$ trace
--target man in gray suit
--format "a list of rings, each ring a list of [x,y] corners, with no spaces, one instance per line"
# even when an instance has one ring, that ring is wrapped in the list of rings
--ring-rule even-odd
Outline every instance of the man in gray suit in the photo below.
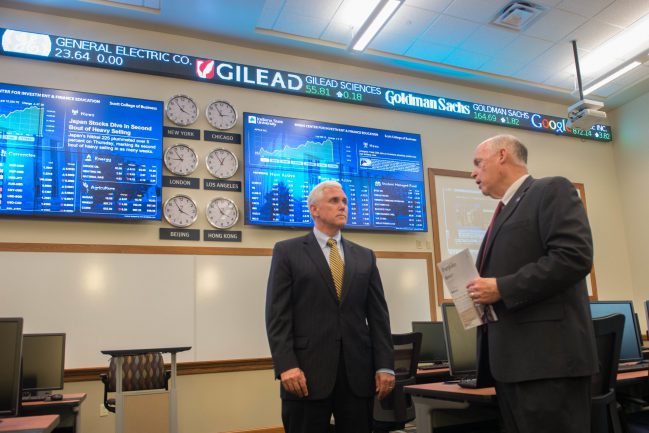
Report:
[[[483,142],[476,147],[472,176],[483,194],[499,200],[505,205],[495,216],[479,251],[477,265],[481,276],[468,283],[467,289],[474,302],[494,307],[499,320],[482,326],[478,333],[479,372],[489,371],[495,382],[500,409],[508,433],[582,433],[590,431],[590,376],[597,372],[597,357],[585,278],[591,270],[593,254],[591,232],[584,208],[575,188],[567,179],[560,177],[533,179],[527,172],[527,149],[515,136],[499,135]]]
[[[388,311],[374,253],[368,249],[342,238],[341,230],[347,221],[347,198],[339,183],[328,181],[317,185],[310,193],[308,203],[314,226],[314,230],[305,236],[278,242],[274,247],[266,297],[266,326],[276,377],[281,379],[282,419],[286,433],[326,433],[333,413],[337,433],[370,433],[372,426],[372,398],[375,393],[380,400],[390,393],[394,385],[394,362]]]

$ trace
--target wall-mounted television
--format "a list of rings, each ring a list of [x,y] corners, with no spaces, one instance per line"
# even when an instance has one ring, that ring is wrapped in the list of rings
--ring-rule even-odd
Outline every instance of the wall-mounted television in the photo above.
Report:
[[[145,220],[158,220],[161,215],[163,102],[123,97],[0,83],[0,215]]]
[[[390,231],[427,231],[421,139],[419,134],[378,129],[253,113],[244,113],[245,203],[245,224],[286,227],[309,227],[313,225],[307,203],[308,194],[315,185],[326,180],[335,180],[341,183],[348,198],[349,210],[347,228],[352,229]]]

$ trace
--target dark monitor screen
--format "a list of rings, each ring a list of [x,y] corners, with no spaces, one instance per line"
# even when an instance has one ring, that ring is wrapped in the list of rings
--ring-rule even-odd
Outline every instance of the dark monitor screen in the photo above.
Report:
[[[448,355],[449,368],[452,375],[456,375],[469,374],[477,372],[477,327],[465,331],[454,304],[443,304],[442,309],[444,332]]]
[[[25,334],[23,337],[23,364],[22,377],[23,391],[35,394],[41,391],[58,390],[63,388],[64,380],[65,344],[66,334],[62,333],[52,333],[48,334]]]
[[[427,227],[424,178],[421,139],[418,134],[253,113],[244,113],[243,120],[245,174],[244,185],[246,224],[281,227],[309,227],[313,226],[307,201],[308,195],[314,186],[323,181],[332,180],[340,182],[348,198],[348,218],[346,229],[426,232]]]
[[[413,332],[420,332],[422,335],[422,340],[419,360],[421,363],[425,363],[447,361],[448,359],[444,335],[443,324],[442,322],[427,321],[412,321],[412,328]]]
[[[620,362],[625,362],[638,361],[642,360],[640,336],[637,331],[635,322],[633,305],[631,301],[592,301],[590,305],[592,318],[607,316],[611,314],[621,314],[625,316],[624,328],[622,338],[622,345],[620,353]]]
[[[22,328],[23,322],[22,318],[0,318],[0,416],[13,416],[17,415],[19,405],[20,383],[20,366],[22,343]]]

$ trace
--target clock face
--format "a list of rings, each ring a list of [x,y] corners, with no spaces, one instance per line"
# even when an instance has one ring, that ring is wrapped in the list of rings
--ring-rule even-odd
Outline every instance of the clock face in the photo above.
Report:
[[[222,130],[230,129],[236,124],[238,116],[236,111],[232,105],[225,101],[213,101],[206,109],[206,116],[208,121],[214,128]]]
[[[186,126],[195,122],[198,117],[198,105],[192,98],[186,95],[176,95],[170,98],[165,109],[165,112],[168,118],[174,123],[181,126]]]
[[[238,171],[238,159],[233,153],[225,149],[218,148],[211,151],[206,158],[206,164],[209,172],[217,178],[224,179],[232,177]]]
[[[182,144],[176,144],[167,149],[164,154],[164,162],[166,167],[174,174],[184,176],[188,175],[195,171],[198,165],[198,158],[194,150],[189,146]]]
[[[198,214],[198,209],[196,203],[189,197],[185,195],[177,195],[168,199],[163,206],[163,211],[165,219],[172,225],[179,227],[188,227],[196,221]]]
[[[238,221],[239,215],[239,211],[236,205],[232,200],[223,197],[219,197],[214,199],[208,204],[206,214],[209,223],[215,228],[224,229],[232,227]]]

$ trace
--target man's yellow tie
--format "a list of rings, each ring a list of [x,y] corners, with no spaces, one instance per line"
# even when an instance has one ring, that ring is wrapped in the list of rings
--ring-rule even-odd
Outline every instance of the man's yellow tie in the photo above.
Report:
[[[330,248],[329,259],[329,263],[333,279],[335,284],[336,292],[338,300],[342,299],[341,298],[342,292],[342,288],[344,272],[344,264],[341,258],[339,250],[335,239],[328,239],[327,244]]]

